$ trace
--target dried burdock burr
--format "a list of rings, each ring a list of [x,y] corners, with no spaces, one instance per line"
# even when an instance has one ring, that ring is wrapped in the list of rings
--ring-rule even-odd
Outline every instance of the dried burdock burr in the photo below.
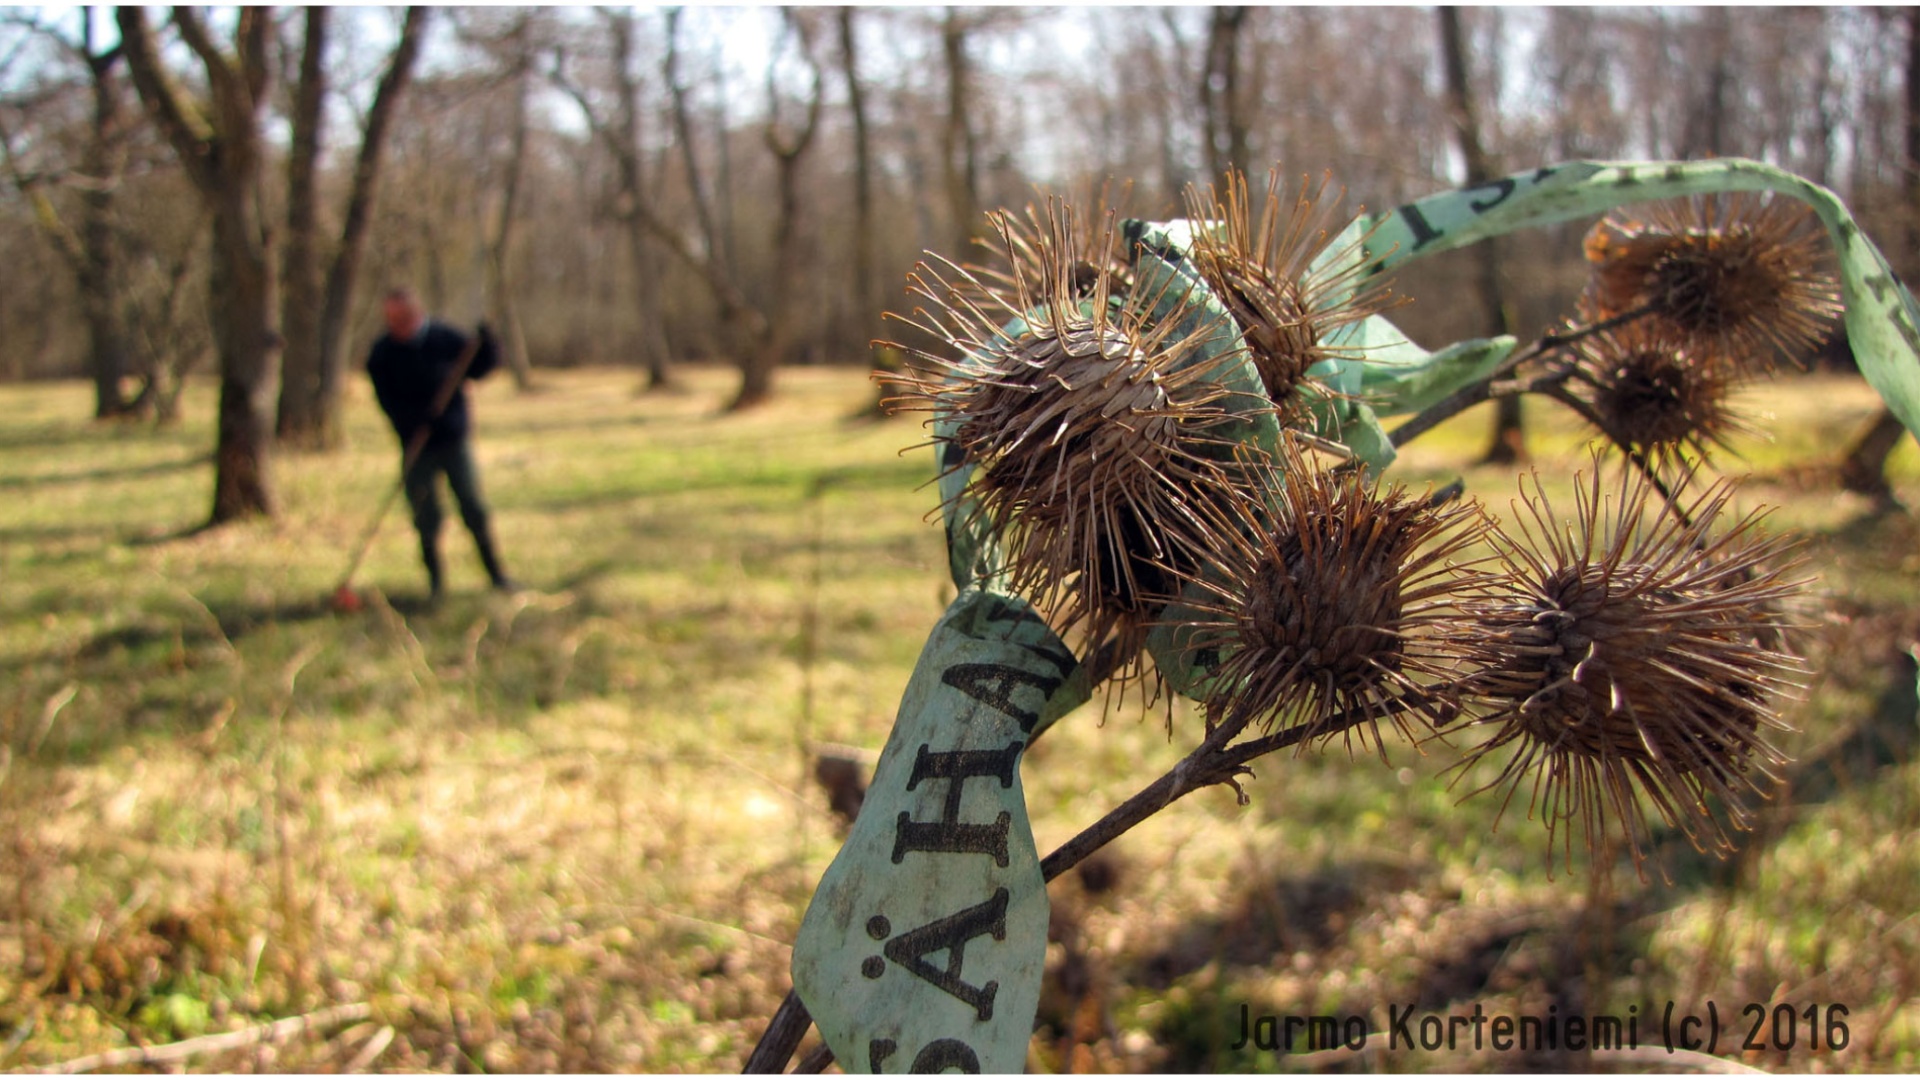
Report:
[[[1075,256],[1067,276],[1071,295],[1088,299],[1103,280],[1109,296],[1123,300],[1133,289],[1133,268],[1124,242],[1110,225],[1113,220],[1128,218],[1132,187],[1131,181],[1120,184],[1116,193],[1112,184],[1049,203],[1045,208],[1030,201],[1019,216],[1004,211],[995,218],[997,237],[987,243],[995,257],[985,265],[966,267],[982,283],[1001,296],[1017,293],[1020,281],[1039,282],[1053,271],[1047,264],[1058,256],[1059,246],[1053,239],[1060,217],[1069,227]],[[1055,205],[1084,208],[1064,217],[1054,209]]]
[[[1680,512],[1655,495],[1643,476],[1623,468],[1620,488],[1601,485],[1597,458],[1593,478],[1575,477],[1575,520],[1561,520],[1536,474],[1515,505],[1514,519],[1489,534],[1507,573],[1498,590],[1466,600],[1480,671],[1467,682],[1472,704],[1490,734],[1458,767],[1463,772],[1496,752],[1512,752],[1497,778],[1478,790],[1500,789],[1503,815],[1523,787],[1529,788],[1529,814],[1545,821],[1555,853],[1571,866],[1573,832],[1580,831],[1590,855],[1609,835],[1623,835],[1638,868],[1651,835],[1643,803],[1702,850],[1723,853],[1733,846],[1728,830],[1748,828],[1750,797],[1767,795],[1782,758],[1766,739],[1767,728],[1782,728],[1775,705],[1805,669],[1796,658],[1768,646],[1783,640],[1786,605],[1804,583],[1793,579],[1792,540],[1762,535],[1758,510],[1717,529],[1734,491],[1728,480],[1711,485]]]
[[[1302,405],[1302,394],[1330,395],[1332,391],[1309,376],[1311,370],[1328,359],[1351,355],[1332,344],[1337,330],[1387,308],[1390,296],[1381,286],[1354,287],[1353,276],[1361,272],[1358,260],[1330,260],[1353,269],[1328,272],[1314,270],[1314,264],[1353,219],[1340,213],[1341,193],[1329,194],[1325,176],[1317,186],[1305,181],[1289,195],[1278,168],[1269,174],[1263,202],[1256,218],[1246,176],[1234,170],[1226,176],[1224,201],[1216,189],[1188,188],[1188,215],[1197,224],[1190,254],[1197,270],[1239,325],[1255,368],[1283,423]]]
[[[1487,588],[1486,573],[1462,555],[1479,541],[1487,525],[1476,503],[1440,504],[1397,486],[1383,487],[1360,471],[1327,469],[1286,435],[1278,458],[1250,466],[1269,494],[1265,502],[1239,506],[1240,520],[1229,520],[1218,504],[1203,509],[1219,542],[1189,579],[1197,585],[1166,617],[1180,622],[1180,645],[1195,667],[1212,668],[1200,695],[1215,722],[1277,726],[1330,723],[1328,729],[1378,738],[1377,722],[1386,718],[1410,732],[1409,719],[1443,724],[1456,716],[1454,689],[1466,651],[1459,596]]]
[[[945,341],[950,353],[915,350],[922,373],[900,380],[905,405],[935,412],[936,438],[948,469],[974,469],[963,504],[1003,550],[1009,587],[1032,600],[1063,634],[1076,628],[1097,645],[1118,634],[1135,656],[1145,620],[1178,589],[1173,574],[1215,543],[1193,506],[1245,482],[1223,428],[1235,421],[1222,388],[1211,377],[1216,360],[1193,361],[1194,333],[1175,337],[1172,320],[1155,320],[1112,295],[1112,277],[1085,250],[1071,209],[1053,202],[1034,230],[1017,229],[1004,213],[993,219],[1011,265],[1011,290],[997,289],[952,263],[922,263],[911,278],[913,292],[931,305],[905,320]],[[1094,240],[1100,252],[1113,242],[1111,218]]]
[[[1575,360],[1570,389],[1583,401],[1604,435],[1622,448],[1643,454],[1652,463],[1685,459],[1684,449],[1704,458],[1712,446],[1725,447],[1730,436],[1753,431],[1732,408],[1731,397],[1741,380],[1731,365],[1703,361],[1665,335],[1657,323],[1642,320],[1585,335],[1572,346]]]
[[[1584,245],[1592,271],[1586,300],[1602,319],[1642,310],[1703,362],[1723,359],[1739,367],[1770,372],[1781,358],[1798,366],[1824,342],[1843,309],[1830,241],[1813,211],[1799,200],[1743,192],[1695,196],[1628,207],[1609,214],[1589,232]]]

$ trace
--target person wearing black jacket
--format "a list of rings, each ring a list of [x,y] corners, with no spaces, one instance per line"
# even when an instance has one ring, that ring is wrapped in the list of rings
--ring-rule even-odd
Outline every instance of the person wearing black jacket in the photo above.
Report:
[[[389,290],[382,303],[387,332],[373,344],[366,366],[377,398],[405,449],[423,428],[429,432],[415,459],[406,468],[403,479],[434,601],[442,594],[443,578],[438,542],[443,516],[437,492],[437,478],[444,474],[494,588],[505,592],[514,588],[497,554],[469,440],[471,422],[464,382],[486,376],[498,363],[497,343],[484,323],[478,328],[479,346],[438,416],[433,411],[470,344],[467,335],[427,317],[421,302],[410,288]]]

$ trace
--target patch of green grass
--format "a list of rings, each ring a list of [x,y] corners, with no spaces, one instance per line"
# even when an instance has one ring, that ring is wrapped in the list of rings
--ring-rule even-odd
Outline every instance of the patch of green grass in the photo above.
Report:
[[[872,391],[856,372],[798,368],[766,410],[720,418],[730,374],[695,370],[683,396],[637,396],[625,372],[549,372],[532,395],[491,383],[478,393],[478,451],[503,554],[529,593],[492,596],[457,521],[444,538],[453,594],[429,612],[410,528],[396,509],[358,577],[374,599],[359,615],[331,614],[325,602],[369,514],[394,481],[398,450],[361,386],[348,411],[348,451],[275,458],[276,518],[193,535],[211,488],[212,389],[196,386],[177,429],[90,424],[87,386],[0,387],[0,716],[0,863],[20,872],[0,894],[0,1037],[27,1030],[0,1067],[48,1064],[107,1048],[225,1030],[347,1001],[373,1002],[373,1024],[304,1038],[266,1058],[230,1054],[195,1067],[332,1070],[352,1061],[384,1026],[396,1035],[369,1065],[389,1069],[650,1070],[737,1068],[787,987],[788,944],[840,832],[810,774],[814,743],[881,747],[922,641],[952,594],[929,486],[934,467],[915,420],[844,424]],[[1865,718],[1912,706],[1913,680],[1897,656],[1920,632],[1920,529],[1819,484],[1809,473],[1872,414],[1873,396],[1855,381],[1788,380],[1753,391],[1776,437],[1735,447],[1758,476],[1738,499],[1777,504],[1774,526],[1802,531],[1816,588],[1801,638],[1815,673],[1781,745],[1826,769],[1781,803],[1734,864],[1674,863],[1675,884],[1547,875],[1546,837],[1524,803],[1462,798],[1498,770],[1448,771],[1471,736],[1416,746],[1389,732],[1385,756],[1326,749],[1260,761],[1244,807],[1225,789],[1197,792],[1112,846],[1113,887],[1056,886],[1056,906],[1092,974],[1078,997],[1042,1015],[1095,1017],[1079,1034],[1042,1026],[1034,1059],[1057,1067],[1295,1069],[1285,1056],[1231,1054],[1237,1009],[1355,1013],[1383,1023],[1388,1002],[1532,1013],[1687,996],[1848,1004],[1859,1036],[1844,1054],[1769,1053],[1753,1063],[1799,1070],[1915,1068],[1920,1040],[1920,945],[1910,916],[1920,875],[1920,766],[1886,747],[1836,751]],[[1035,745],[1023,778],[1041,851],[1050,850],[1177,761],[1202,730],[1192,708],[1102,710],[1099,697]],[[1515,470],[1473,467],[1489,421],[1476,411],[1409,447],[1391,475],[1416,486],[1463,477],[1494,514],[1506,513]],[[1554,495],[1586,460],[1582,430],[1543,407],[1530,410],[1531,443]],[[1370,1069],[1496,1069],[1513,1059],[1420,1052],[1364,1058]],[[1920,454],[1908,443],[1892,461],[1898,492],[1920,502]]]

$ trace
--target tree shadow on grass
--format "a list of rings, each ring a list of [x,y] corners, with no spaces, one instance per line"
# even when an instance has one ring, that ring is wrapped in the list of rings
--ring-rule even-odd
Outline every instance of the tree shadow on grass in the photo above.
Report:
[[[1883,556],[1893,543],[1910,545],[1920,532],[1920,520],[1897,506],[1877,505],[1825,526],[1803,530],[1802,534],[1813,541],[1824,544],[1844,553]]]
[[[1418,878],[1415,869],[1387,862],[1362,860],[1337,864],[1307,875],[1283,874],[1248,884],[1225,914],[1192,921],[1175,931],[1163,946],[1141,959],[1134,976],[1140,985],[1162,990],[1211,963],[1235,967],[1264,968],[1292,953],[1324,950],[1344,938],[1352,921],[1366,910],[1375,897],[1410,887]]]
[[[1656,829],[1650,849],[1648,882],[1638,886],[1630,863],[1615,867],[1613,894],[1589,894],[1589,903],[1465,913],[1447,940],[1422,941],[1409,973],[1390,979],[1385,999],[1375,1000],[1357,989],[1374,983],[1354,979],[1345,1001],[1245,1001],[1244,986],[1258,984],[1293,955],[1321,953],[1341,946],[1355,917],[1375,908],[1381,899],[1434,878],[1441,867],[1406,868],[1365,862],[1339,863],[1307,875],[1287,874],[1244,884],[1223,915],[1194,919],[1160,936],[1166,943],[1122,967],[1122,979],[1181,1003],[1162,1010],[1156,1040],[1170,1055],[1157,1066],[1179,1071],[1288,1067],[1327,1071],[1377,1070],[1381,1065],[1355,1053],[1314,1054],[1289,1065],[1286,1054],[1231,1049],[1240,1037],[1241,1008],[1281,1015],[1330,1012],[1368,1018],[1370,1028],[1393,1007],[1446,1017],[1469,1015],[1483,1000],[1518,997],[1529,1015],[1623,1014],[1633,1002],[1600,999],[1645,962],[1660,915],[1711,894],[1737,889],[1756,863],[1809,810],[1920,758],[1920,699],[1916,699],[1916,664],[1910,655],[1896,652],[1875,706],[1841,737],[1787,771],[1784,784],[1735,855],[1725,861],[1698,851],[1674,829]],[[1599,1061],[1586,1052],[1534,1047],[1508,1053],[1447,1056],[1455,1067],[1532,1071],[1592,1070]],[[1071,1015],[1076,1005],[1044,1002],[1043,1015]],[[1387,1032],[1371,1031],[1369,1045],[1386,1042]],[[1643,1025],[1641,1046],[1652,1043]]]
[[[482,437],[504,440],[508,437],[535,436],[546,434],[576,434],[580,432],[649,427],[658,425],[663,417],[640,415],[603,417],[576,421],[550,420],[521,420],[488,418]]]
[[[121,527],[110,525],[13,525],[0,528],[0,544],[17,544],[30,547],[52,543],[60,543],[81,540],[93,540],[103,547],[115,544],[138,545],[144,540],[140,534],[130,533]]]
[[[98,445],[102,440],[102,429],[63,424],[38,427],[24,427],[0,432],[0,450],[23,449],[42,449],[79,444]]]
[[[426,692],[452,695],[475,713],[474,722],[520,724],[571,697],[618,697],[628,688],[639,655],[657,667],[660,653],[714,647],[750,659],[777,657],[780,640],[734,635],[696,613],[674,613],[609,643],[606,628],[620,617],[583,597],[592,585],[625,565],[611,555],[573,566],[560,581],[507,596],[479,588],[450,590],[436,605],[421,590],[390,595],[362,586],[363,606],[358,611],[338,611],[328,591],[269,598],[156,593],[84,637],[0,658],[0,736],[13,732],[16,753],[44,747],[43,761],[72,765],[93,761],[118,747],[146,739],[197,736],[226,702],[237,708],[226,730],[236,734],[288,707],[310,716],[358,715],[370,708],[394,709]],[[698,630],[689,641],[668,640],[669,623],[692,618]],[[50,709],[59,716],[35,736],[35,717]],[[47,596],[46,611],[62,610],[58,597]],[[295,663],[305,665],[296,683],[289,674]],[[416,658],[410,666],[393,663],[404,654]]]
[[[804,500],[825,494],[868,490],[918,489],[933,480],[924,461],[884,459],[875,462],[826,470],[810,474],[772,467],[743,473],[700,475],[688,478],[664,478],[557,497],[501,504],[517,511],[551,513],[587,509],[654,498],[718,492],[762,492],[778,489],[791,489]]]
[[[197,453],[181,459],[138,465],[102,468],[83,471],[36,476],[0,477],[0,490],[29,490],[80,483],[118,481],[166,475],[171,473],[191,470],[214,463],[213,455],[206,453]]]

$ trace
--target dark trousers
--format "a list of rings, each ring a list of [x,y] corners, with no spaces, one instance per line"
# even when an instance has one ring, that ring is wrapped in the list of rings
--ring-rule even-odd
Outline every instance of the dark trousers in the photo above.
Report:
[[[494,547],[487,508],[480,487],[477,469],[468,441],[461,439],[443,443],[428,443],[404,478],[404,489],[420,539],[422,556],[434,592],[439,593],[443,580],[438,541],[444,518],[437,491],[438,476],[445,475],[464,524],[474,540],[490,579],[498,587],[508,581]]]

